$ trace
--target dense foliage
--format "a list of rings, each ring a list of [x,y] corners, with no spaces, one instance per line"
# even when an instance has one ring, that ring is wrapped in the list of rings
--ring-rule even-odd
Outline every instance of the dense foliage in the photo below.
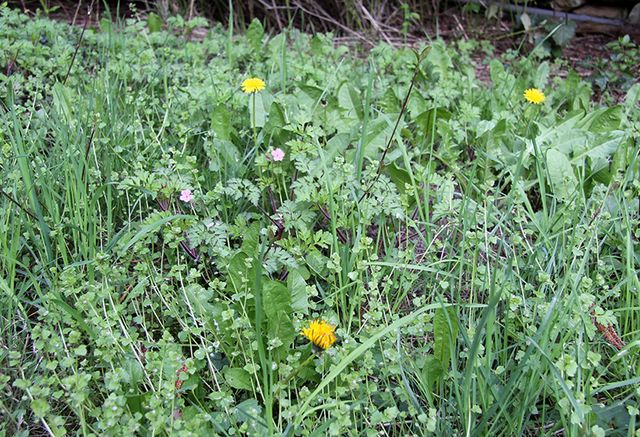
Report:
[[[639,171],[640,85],[631,87],[623,104],[604,108],[591,102],[592,88],[571,71],[566,77],[538,51],[492,59],[490,45],[468,40],[449,45],[437,40],[417,52],[381,44],[363,57],[353,56],[351,47],[335,47],[330,36],[290,32],[268,37],[256,20],[242,36],[214,27],[201,42],[188,40],[189,30],[203,23],[172,19],[163,31],[142,21],[102,22],[99,30],[77,28],[0,8],[0,143],[1,432],[5,434],[158,435],[424,435],[634,435],[640,397]],[[479,82],[472,56],[484,52],[490,70],[491,86]],[[264,80],[267,88],[246,95],[240,85],[250,76]],[[532,87],[545,93],[542,104],[529,103],[522,94]]]

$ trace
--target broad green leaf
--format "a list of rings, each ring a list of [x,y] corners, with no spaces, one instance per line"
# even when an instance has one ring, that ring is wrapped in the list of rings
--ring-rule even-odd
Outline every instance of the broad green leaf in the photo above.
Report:
[[[566,155],[555,149],[551,148],[546,152],[547,167],[553,192],[559,200],[567,200],[572,196],[576,189],[577,185],[577,180],[570,162]]]
[[[459,329],[457,320],[454,309],[450,307],[448,308],[437,308],[435,312],[433,324],[434,342],[434,357],[439,360],[444,369],[448,369],[450,365],[451,354],[455,346],[457,334]]]
[[[161,17],[157,14],[153,12],[152,12],[148,14],[147,23],[148,28],[150,33],[159,32],[162,30],[163,25],[163,21]]]
[[[363,139],[363,144],[362,144],[364,156],[374,159],[379,158],[381,152],[387,145],[393,132],[394,125],[390,121],[388,117],[382,115],[370,122],[367,131],[367,133]],[[396,139],[399,135],[398,134],[404,126],[404,124],[401,120],[396,131]],[[390,159],[391,156],[388,154],[386,159]]]
[[[355,118],[362,119],[362,100],[355,89],[349,83],[343,83],[338,90],[338,102],[340,107],[346,111],[346,116],[350,118]]]
[[[36,417],[40,417],[41,418],[46,416],[49,412],[51,408],[47,401],[45,399],[38,398],[31,400],[31,409]]]
[[[624,105],[628,111],[637,110],[636,105],[640,100],[640,83],[636,83],[628,90],[624,100]]]
[[[601,108],[590,113],[576,125],[577,127],[588,130],[595,133],[602,132],[606,132],[619,129],[622,119],[623,108],[620,105],[609,108]]]
[[[218,139],[230,141],[231,139],[231,134],[233,129],[229,112],[226,107],[222,105],[219,105],[212,109],[211,116],[211,129],[215,135]]]
[[[232,174],[235,174],[235,170],[242,165],[240,153],[235,145],[231,141],[223,140],[218,141],[214,141],[212,145],[210,144],[205,149],[210,157],[209,166],[209,171],[217,171],[226,166],[226,168],[230,170]],[[212,146],[214,150],[210,150]]]
[[[241,251],[247,254],[255,254],[259,248],[260,242],[260,225],[256,222],[251,225],[247,227],[243,235],[243,240],[241,248]]]
[[[567,45],[572,39],[575,35],[576,29],[576,21],[567,20],[562,23],[562,25],[552,34],[552,38],[559,46],[563,47]]]
[[[324,39],[320,35],[316,34],[314,34],[314,35],[311,39],[310,44],[311,50],[314,55],[319,56],[324,54],[325,48],[327,45]]]
[[[300,105],[304,107],[305,106],[314,107],[322,97],[323,93],[323,89],[315,86],[307,85],[301,85],[297,88],[302,92],[297,95]]]
[[[431,386],[443,376],[444,372],[443,366],[440,360],[434,356],[430,355],[425,358],[424,366],[422,368],[422,377],[427,383],[430,388]]]
[[[411,184],[411,178],[408,171],[402,168],[398,167],[394,162],[389,165],[385,166],[385,174],[387,174],[395,185],[400,193],[405,193],[405,184]]]
[[[246,423],[250,426],[246,433],[248,435],[261,437],[269,435],[267,427],[263,418],[262,417],[262,408],[256,399],[246,399],[235,407],[236,413],[236,420],[241,423]]]
[[[291,312],[291,295],[289,289],[279,282],[272,280],[264,281],[263,288],[263,310],[268,320],[269,319],[275,319],[279,311],[284,311],[289,315]]]
[[[231,387],[236,389],[243,390],[252,391],[251,376],[246,370],[240,368],[226,368],[223,373],[225,380]]]
[[[622,131],[618,131],[616,135],[612,137],[593,139],[586,146],[579,148],[575,148],[574,153],[572,156],[571,162],[575,164],[581,164],[584,158],[588,157],[592,159],[600,159],[607,160],[616,152],[620,145],[624,140],[624,134]]]
[[[254,277],[252,265],[247,262],[248,255],[243,252],[239,252],[232,257],[227,266],[228,279],[227,280],[227,291],[232,294],[244,290],[247,286],[248,281],[249,281]]]
[[[289,306],[287,309],[281,309],[267,321],[267,332],[269,340],[278,338],[283,344],[275,350],[279,352],[275,357],[275,361],[280,361],[288,351],[295,338],[296,334],[294,327],[289,314],[291,310]]]
[[[272,129],[275,128],[283,128],[286,124],[286,120],[283,107],[279,102],[274,101],[270,107],[269,114],[269,118],[268,122]]]
[[[431,140],[432,136],[435,137],[437,131],[436,127],[439,120],[450,120],[452,116],[451,112],[444,108],[432,108],[418,115],[415,120],[417,126],[421,129],[428,144]]]
[[[540,89],[544,89],[548,81],[550,69],[548,62],[542,62],[536,71],[534,82],[535,87]]]
[[[476,131],[476,135],[478,138],[485,134],[485,133],[490,132],[494,129],[497,123],[497,120],[480,120],[477,124]]]
[[[308,311],[308,303],[306,287],[307,287],[307,283],[301,273],[297,270],[291,270],[287,278],[287,285],[291,298],[291,307],[292,311],[306,314]]]
[[[446,80],[449,76],[453,68],[453,64],[450,56],[445,44],[441,41],[437,41],[431,45],[431,49],[426,58],[427,62],[432,65],[433,69],[438,75],[440,81]]]
[[[264,29],[262,23],[256,18],[254,18],[248,28],[246,32],[246,37],[250,47],[254,53],[259,53],[262,48],[262,43],[264,35]]]
[[[351,134],[342,132],[340,132],[327,141],[325,149],[323,153],[323,158],[327,166],[329,166],[334,162],[335,158],[345,152],[345,151],[351,142],[352,138]],[[319,165],[311,172],[314,176],[320,173],[324,167],[323,165]]]
[[[130,356],[120,364],[122,379],[123,381],[131,386],[135,387],[144,380],[144,373],[139,361],[131,356]]]
[[[309,252],[305,257],[305,260],[309,268],[318,275],[323,277],[326,272],[328,258],[318,251],[314,249]]]

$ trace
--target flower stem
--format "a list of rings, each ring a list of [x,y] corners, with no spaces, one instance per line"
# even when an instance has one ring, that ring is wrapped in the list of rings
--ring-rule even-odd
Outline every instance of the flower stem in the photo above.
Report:
[[[254,144],[257,150],[258,145],[257,142],[257,138],[256,117],[256,94],[254,91],[252,94],[252,120],[253,134]]]
[[[315,356],[312,352],[311,354],[299,367],[294,370],[284,382],[283,385],[284,386],[288,385],[292,379],[296,376],[301,369],[305,367],[312,361]]]

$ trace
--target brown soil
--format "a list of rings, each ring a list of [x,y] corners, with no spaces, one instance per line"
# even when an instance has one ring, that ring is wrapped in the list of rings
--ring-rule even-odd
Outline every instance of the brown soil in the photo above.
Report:
[[[435,16],[423,17],[419,23],[414,23],[410,34],[405,38],[400,32],[399,14],[395,13],[382,19],[378,18],[367,21],[373,23],[364,31],[350,29],[335,18],[321,13],[306,18],[307,22],[316,20],[315,29],[330,30],[334,32],[337,44],[354,44],[367,49],[382,41],[398,46],[406,44],[415,46],[426,39],[441,37],[448,41],[463,39],[474,39],[491,41],[498,56],[510,49],[517,49],[526,54],[533,46],[531,38],[513,24],[514,15],[504,15],[502,19],[486,19],[483,13],[470,13],[455,5]],[[592,75],[595,60],[608,57],[607,43],[614,41],[625,34],[629,34],[636,43],[640,43],[640,28],[595,26],[589,23],[579,23],[576,35],[562,51],[562,56],[580,76],[586,78]],[[81,26],[97,26],[100,19],[108,17],[102,0],[80,1],[48,0],[48,7],[53,11],[48,15],[54,19]],[[34,15],[41,6],[40,1],[28,0],[11,0],[9,5],[21,9],[29,15]],[[134,5],[134,13],[129,5],[120,6],[119,15],[129,17],[135,14],[145,19],[145,2],[127,2]],[[482,64],[482,54],[478,54],[478,66],[477,75],[481,81],[488,83],[489,79],[487,66]],[[206,34],[206,29],[196,29],[191,38],[203,38]],[[115,15],[117,2],[107,2],[111,7],[111,13]],[[89,5],[94,6],[89,15]],[[293,1],[293,6],[299,2]]]

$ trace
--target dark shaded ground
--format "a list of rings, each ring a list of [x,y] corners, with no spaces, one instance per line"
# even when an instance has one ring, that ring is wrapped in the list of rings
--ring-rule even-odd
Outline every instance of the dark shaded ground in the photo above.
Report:
[[[402,13],[395,11],[388,13],[366,9],[361,5],[363,14],[360,27],[355,29],[348,26],[344,16],[332,16],[321,9],[310,9],[306,3],[290,0],[291,7],[285,12],[279,2],[261,0],[262,13],[270,13],[265,22],[275,22],[274,15],[282,29],[282,18],[292,10],[295,23],[303,16],[306,31],[332,31],[336,36],[336,43],[353,45],[362,48],[361,54],[381,41],[394,45],[417,45],[422,41],[441,37],[448,41],[475,39],[490,41],[494,47],[494,54],[498,56],[510,50],[518,50],[522,53],[529,53],[539,39],[546,36],[554,22],[546,17],[532,16],[533,26],[528,33],[523,30],[516,13],[504,13],[501,18],[486,19],[483,10],[471,11],[452,1],[444,4],[453,5],[437,13],[412,20],[408,35],[402,35]],[[555,55],[566,61],[567,71],[556,71],[561,77],[572,69],[585,79],[596,77],[602,67],[610,57],[612,51],[605,46],[628,33],[636,44],[640,43],[640,27],[636,28],[595,25],[591,23],[578,23],[575,35],[564,48],[557,47]],[[112,17],[137,17],[143,19],[151,12],[161,12],[152,1],[141,1],[125,2],[97,0],[79,2],[59,0],[49,0],[44,2],[47,6],[51,18],[80,26],[97,26],[100,19]],[[11,0],[9,4],[31,15],[42,14],[43,2],[30,0]],[[173,6],[173,14],[181,13],[187,18],[199,15],[199,10],[185,6],[181,11],[176,2],[166,2]],[[489,84],[488,66],[482,64],[483,54],[478,52],[478,79]],[[189,37],[196,39],[205,37],[207,29],[197,27]],[[624,94],[624,90],[608,89],[617,101]],[[278,32],[278,25],[274,25],[272,32]],[[210,15],[215,12],[215,6],[211,6]],[[235,28],[242,27],[244,23],[236,23]],[[181,2],[192,7],[194,2]],[[640,80],[640,72],[636,81]]]

